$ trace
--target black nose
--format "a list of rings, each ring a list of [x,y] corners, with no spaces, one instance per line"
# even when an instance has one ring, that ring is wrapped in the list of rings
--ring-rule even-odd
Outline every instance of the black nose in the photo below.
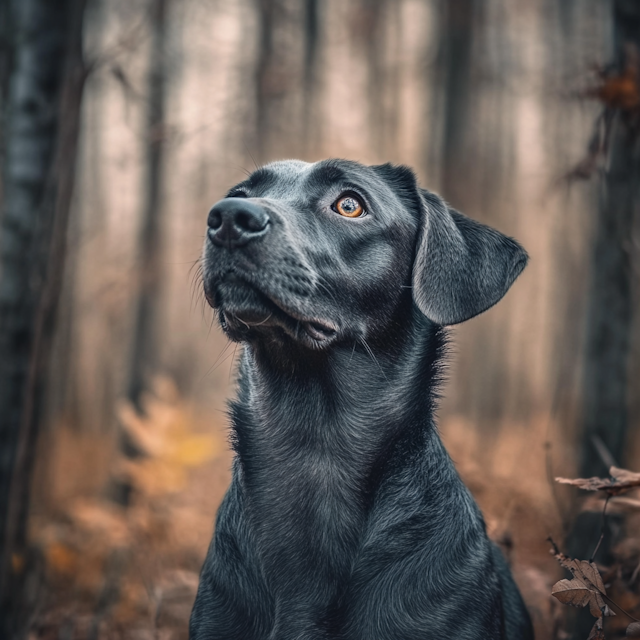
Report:
[[[214,244],[226,247],[230,249],[244,245],[266,233],[269,221],[269,216],[261,207],[244,198],[227,198],[217,202],[208,214],[208,237]]]

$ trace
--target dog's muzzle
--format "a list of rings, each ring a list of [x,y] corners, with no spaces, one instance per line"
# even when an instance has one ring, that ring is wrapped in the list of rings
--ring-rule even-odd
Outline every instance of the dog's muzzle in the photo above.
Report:
[[[268,215],[262,208],[246,199],[242,198],[227,198],[217,202],[208,214],[208,237],[213,244],[231,249],[243,246],[267,233],[270,220]]]

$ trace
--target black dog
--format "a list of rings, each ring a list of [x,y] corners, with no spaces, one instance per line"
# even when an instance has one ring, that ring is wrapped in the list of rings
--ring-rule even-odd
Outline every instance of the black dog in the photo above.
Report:
[[[528,614],[500,551],[488,540],[478,507],[457,474],[439,438],[433,418],[445,338],[444,325],[459,323],[487,309],[502,297],[526,264],[527,255],[515,241],[450,209],[439,197],[419,188],[410,169],[388,165],[367,167],[354,162],[331,160],[310,164],[297,161],[276,162],[259,170],[229,192],[210,212],[203,264],[205,293],[229,338],[246,344],[240,364],[238,400],[231,405],[235,458],[232,483],[218,514],[215,534],[205,563],[190,625],[191,640],[394,640],[439,639],[474,640],[533,638]]]

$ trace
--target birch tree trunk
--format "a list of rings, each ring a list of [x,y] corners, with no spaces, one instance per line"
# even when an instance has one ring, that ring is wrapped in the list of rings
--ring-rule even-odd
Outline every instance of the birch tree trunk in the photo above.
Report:
[[[66,230],[73,188],[82,91],[85,75],[82,59],[81,41],[84,0],[14,0],[8,8],[11,39],[9,50],[11,64],[5,108],[3,202],[0,235],[0,592],[1,619],[0,634],[5,639],[19,637],[25,618],[25,601],[21,586],[27,560],[26,530],[30,481],[35,445],[42,415],[42,404],[64,263]]]

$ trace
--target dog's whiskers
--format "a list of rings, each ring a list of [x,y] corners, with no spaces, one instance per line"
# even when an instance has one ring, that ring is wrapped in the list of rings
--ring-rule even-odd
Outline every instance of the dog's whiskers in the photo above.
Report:
[[[364,338],[360,338],[361,343],[369,355],[375,363],[379,369],[386,381],[389,382],[389,380],[386,375],[384,371],[380,365],[374,353]]]
[[[253,327],[260,326],[264,324],[271,318],[273,314],[269,312],[269,314],[265,319],[260,322],[255,323],[251,323],[244,321],[239,318],[236,318],[239,320],[248,327]]]
[[[337,307],[341,307],[337,300],[333,293],[329,288],[327,285],[322,282],[323,277],[319,274],[316,275],[318,275],[318,279],[317,283],[331,298],[334,303]]]
[[[231,345],[233,343],[229,341],[222,350],[211,367],[207,371],[203,376],[202,379],[206,378],[209,374],[216,370],[223,362],[227,360],[230,354],[223,358],[223,357]]]
[[[350,364],[352,360],[355,350],[357,344],[357,340],[355,341],[354,341],[352,350],[350,358],[348,364]]]

